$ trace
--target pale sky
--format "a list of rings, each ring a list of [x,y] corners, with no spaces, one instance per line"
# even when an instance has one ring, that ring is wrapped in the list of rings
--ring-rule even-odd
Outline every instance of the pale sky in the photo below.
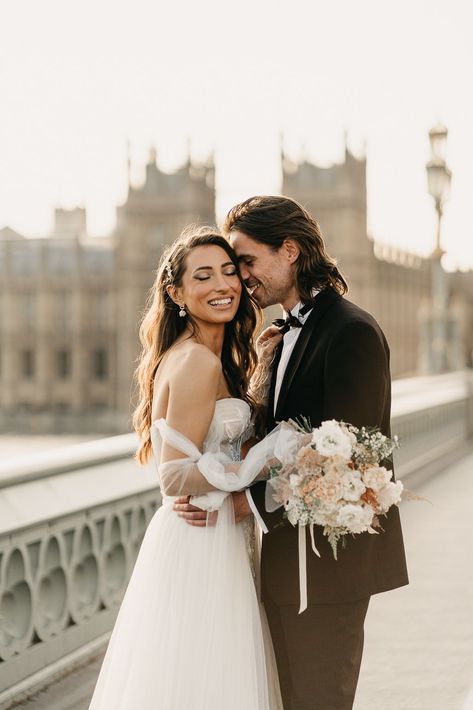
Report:
[[[426,186],[425,164],[429,157],[428,129],[439,120],[448,126],[447,162],[453,173],[451,197],[445,208],[443,246],[448,252],[447,267],[473,267],[473,231],[469,211],[473,194],[473,15],[471,0],[400,0],[388,3],[382,0],[257,0],[184,2],[180,0],[0,0],[0,227],[7,225],[29,236],[44,236],[51,228],[53,206],[87,205],[89,231],[99,236],[113,230],[115,207],[126,195],[126,140],[131,139],[135,180],[139,180],[150,143],[157,145],[159,166],[170,172],[184,161],[190,141],[192,158],[199,161],[215,150],[218,218],[235,202],[256,193],[270,193],[280,190],[279,146],[282,131],[287,155],[325,165],[342,160],[345,129],[353,152],[359,156],[367,145],[369,232],[374,239],[425,254],[434,248],[435,214]]]

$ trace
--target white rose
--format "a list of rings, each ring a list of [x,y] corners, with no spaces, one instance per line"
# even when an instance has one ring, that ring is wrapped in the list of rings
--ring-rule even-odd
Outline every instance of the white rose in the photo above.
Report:
[[[314,512],[314,522],[318,525],[324,526],[329,525],[335,527],[337,526],[337,522],[339,507],[337,504],[329,503],[324,503],[316,508]]]
[[[386,512],[391,506],[400,502],[403,489],[403,485],[401,481],[394,482],[389,482],[377,492],[377,497],[379,506],[383,512]]]
[[[352,533],[356,534],[367,531],[371,524],[374,513],[373,509],[368,505],[359,505],[347,504],[338,511],[337,522],[338,526],[346,528]]]
[[[392,472],[387,470],[385,467],[378,467],[373,466],[366,470],[363,474],[362,478],[367,488],[370,488],[376,492],[385,486],[391,480]]]
[[[354,432],[347,428],[348,427],[343,427],[343,430],[349,438],[351,442],[352,446],[352,449],[357,443],[357,438]]]
[[[352,452],[352,445],[350,437],[340,426],[336,420],[329,420],[322,423],[320,427],[313,430],[312,441],[320,453],[325,456],[341,455],[346,459],[350,459]]]
[[[342,497],[346,500],[355,502],[359,500],[361,496],[365,491],[366,487],[361,478],[360,472],[349,469],[344,474],[341,480],[342,484]]]

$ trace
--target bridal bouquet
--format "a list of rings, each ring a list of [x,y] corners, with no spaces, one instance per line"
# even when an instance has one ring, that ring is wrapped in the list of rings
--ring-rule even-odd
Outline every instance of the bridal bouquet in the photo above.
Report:
[[[274,458],[269,467],[270,473],[267,489],[267,509],[274,509],[283,505],[286,517],[293,526],[310,527],[313,551],[319,555],[314,543],[313,524],[323,526],[323,533],[328,539],[336,560],[338,543],[346,544],[346,535],[366,532],[375,534],[382,530],[380,516],[385,515],[391,506],[400,502],[403,486],[401,482],[393,482],[393,473],[380,464],[398,447],[397,437],[390,439],[377,429],[361,428],[336,420],[324,421],[318,428],[311,428],[307,420],[301,418],[300,422],[288,421],[279,425],[274,448]]]

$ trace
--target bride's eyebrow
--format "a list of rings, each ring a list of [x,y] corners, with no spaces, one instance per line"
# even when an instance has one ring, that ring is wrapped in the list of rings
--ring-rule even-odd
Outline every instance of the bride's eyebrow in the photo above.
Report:
[[[195,268],[193,273],[194,273],[200,270],[213,270],[213,267],[211,266],[202,266]],[[224,268],[229,266],[233,266],[233,262],[229,261],[222,264],[220,268]]]

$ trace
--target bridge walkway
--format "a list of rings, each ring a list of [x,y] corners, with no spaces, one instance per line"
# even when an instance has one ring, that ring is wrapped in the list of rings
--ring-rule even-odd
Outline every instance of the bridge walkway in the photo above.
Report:
[[[416,491],[430,502],[409,501],[402,505],[402,514],[411,583],[408,587],[373,597],[367,617],[365,651],[354,710],[473,710],[473,553],[472,549],[473,497],[473,453],[422,485]],[[15,707],[33,710],[86,710],[101,663],[102,655],[56,682],[40,693]]]

